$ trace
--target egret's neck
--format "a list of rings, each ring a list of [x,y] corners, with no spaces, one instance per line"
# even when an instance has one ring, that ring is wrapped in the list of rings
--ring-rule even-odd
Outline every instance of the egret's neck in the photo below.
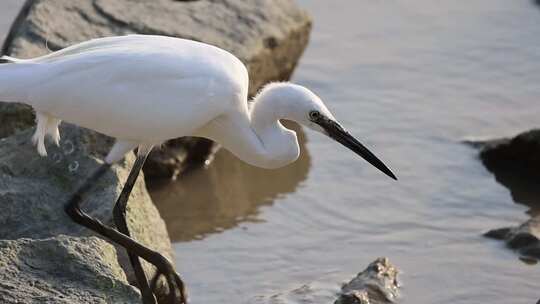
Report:
[[[251,103],[249,111],[251,127],[259,140],[265,152],[255,165],[267,168],[275,168],[283,166],[293,162],[298,158],[300,152],[295,132],[284,127],[279,120],[286,117],[280,99],[270,95],[261,94]]]
[[[285,101],[270,90],[264,90],[250,104],[248,112],[243,111],[230,115],[220,116],[196,132],[195,136],[205,137],[216,141],[243,161],[255,166],[272,169],[284,166],[295,161],[299,155],[299,146],[295,132],[284,127],[279,121],[283,118],[288,119]]]

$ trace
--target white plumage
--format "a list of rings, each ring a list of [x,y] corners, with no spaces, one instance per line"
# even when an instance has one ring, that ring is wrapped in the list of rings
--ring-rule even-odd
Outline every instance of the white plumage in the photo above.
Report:
[[[34,140],[41,155],[46,155],[45,138],[48,134],[56,144],[59,139],[58,124],[63,120],[115,137],[117,142],[105,160],[110,163],[122,158],[125,153],[137,147],[146,150],[166,140],[183,136],[200,136],[216,141],[248,163],[265,168],[276,168],[296,160],[299,154],[296,134],[280,125],[279,119],[290,119],[330,136],[357,152],[388,175],[389,170],[382,167],[368,150],[358,148],[359,143],[343,130],[319,98],[306,88],[289,83],[277,83],[266,86],[254,100],[253,106],[247,107],[248,73],[242,62],[227,51],[210,45],[189,40],[160,36],[131,35],[90,40],[41,57],[25,60],[3,57],[12,63],[0,65],[0,100],[30,104],[36,112],[37,124]],[[320,115],[312,117],[312,112]]]
[[[36,112],[37,125],[33,140],[40,155],[46,156],[45,138],[49,136],[56,145],[60,139],[58,124],[63,120],[115,137],[117,141],[105,159],[108,164],[121,159],[125,153],[137,147],[139,154],[114,208],[113,217],[118,230],[105,226],[80,209],[81,199],[91,186],[109,167],[105,163],[73,194],[64,208],[73,220],[118,243],[127,249],[145,303],[156,303],[138,257],[151,262],[164,275],[168,285],[170,302],[175,302],[178,287],[182,304],[186,302],[184,284],[165,257],[125,236],[129,231],[125,217],[127,202],[133,186],[151,148],[166,140],[183,136],[199,136],[217,141],[241,159],[253,165],[266,168],[281,167],[297,159],[300,152],[296,134],[282,126],[279,119],[290,119],[329,136],[352,150],[389,176],[395,179],[393,173],[365,147],[341,127],[320,99],[311,91],[301,86],[288,83],[276,83],[266,86],[254,99],[254,103],[248,108],[248,74],[244,65],[233,55],[216,47],[197,42],[169,37],[135,35],[129,36],[94,39],[38,58],[23,60],[3,56],[9,63],[0,65],[0,101],[21,102],[32,106]]]

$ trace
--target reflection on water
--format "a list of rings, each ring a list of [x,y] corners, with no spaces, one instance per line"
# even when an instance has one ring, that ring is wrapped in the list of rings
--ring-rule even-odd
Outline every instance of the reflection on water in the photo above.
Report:
[[[294,75],[294,81],[309,87],[320,95],[341,123],[385,161],[401,179],[397,182],[392,181],[352,153],[323,136],[306,131],[310,141],[306,143],[312,163],[306,179],[305,173],[295,176],[303,182],[285,187],[287,195],[250,192],[254,185],[272,187],[295,171],[285,167],[284,175],[275,177],[265,170],[249,175],[238,167],[228,168],[229,162],[215,163],[213,179],[185,185],[179,196],[192,189],[203,189],[190,201],[184,215],[178,205],[183,201],[171,199],[173,206],[159,206],[176,236],[179,222],[191,220],[189,214],[205,214],[188,226],[209,225],[176,239],[192,240],[174,243],[177,267],[187,281],[193,303],[253,303],[252,299],[268,299],[310,283],[302,297],[276,297],[279,303],[330,303],[332,291],[378,256],[388,256],[403,272],[404,287],[400,303],[474,304],[532,304],[539,299],[540,270],[515,260],[515,255],[500,244],[482,237],[482,233],[494,227],[508,226],[525,221],[529,217],[477,159],[477,151],[460,143],[461,138],[469,136],[504,137],[538,125],[540,108],[540,10],[529,0],[414,0],[375,1],[371,0],[296,0],[313,14],[314,28],[311,41]],[[237,223],[235,217],[249,218],[253,213],[260,222]],[[229,228],[221,233],[208,234],[202,239],[193,239],[217,228]],[[223,224],[215,217],[231,219]],[[226,196],[232,212],[222,200]],[[202,186],[212,184],[207,193]]]
[[[529,0],[400,0],[384,1],[362,0],[296,0],[314,15],[314,30],[310,44],[295,73],[294,80],[311,88],[321,96],[349,131],[363,141],[397,173],[401,181],[393,182],[348,151],[319,134],[308,133],[309,142],[302,141],[303,158],[282,170],[271,171],[254,168],[244,164],[222,151],[209,169],[170,185],[152,185],[152,194],[175,239],[176,264],[187,283],[193,303],[266,303],[268,299],[281,303],[331,303],[339,282],[350,278],[379,255],[388,256],[403,272],[404,287],[400,303],[476,304],[532,304],[539,299],[540,268],[519,263],[512,252],[480,235],[488,229],[521,223],[529,218],[478,160],[476,151],[460,143],[459,139],[470,135],[504,137],[539,125],[540,108],[540,10]],[[510,188],[515,201],[531,206],[538,196],[538,187],[522,184],[496,173],[497,179]]]
[[[301,156],[296,162],[289,166],[275,170],[267,170],[251,166],[239,160],[227,151],[223,149],[218,152],[211,166],[204,170],[199,170],[176,181],[170,182],[152,183],[148,184],[153,200],[159,202],[158,207],[168,226],[170,236],[175,241],[188,241],[202,238],[208,234],[217,232],[234,227],[239,223],[245,221],[257,221],[258,210],[262,206],[273,204],[274,199],[295,191],[302,181],[306,179],[310,164],[310,156],[305,147],[305,135],[298,125],[291,123],[284,124],[297,132],[301,149]]]

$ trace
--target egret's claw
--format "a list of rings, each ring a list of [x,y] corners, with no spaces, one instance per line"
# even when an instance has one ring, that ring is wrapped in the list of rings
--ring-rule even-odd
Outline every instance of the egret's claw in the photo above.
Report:
[[[157,287],[157,283],[162,275],[167,283],[168,293],[166,297],[168,298],[168,302],[172,304],[187,304],[187,296],[184,283],[180,276],[177,272],[173,271],[166,276],[163,272],[158,271],[151,281],[151,289],[155,292]]]

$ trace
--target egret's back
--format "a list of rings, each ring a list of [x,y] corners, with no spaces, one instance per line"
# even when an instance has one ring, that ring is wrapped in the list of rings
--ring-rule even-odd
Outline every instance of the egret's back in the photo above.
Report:
[[[26,96],[28,91],[26,90],[32,83],[32,74],[37,64],[26,63],[23,61],[17,62],[11,59],[7,59],[8,63],[0,64],[0,102],[23,102],[27,99]]]
[[[199,127],[221,114],[232,110],[243,111],[246,105],[248,78],[246,68],[236,57],[225,51],[209,45],[188,40],[158,36],[133,35],[97,39],[75,45],[51,54],[20,63],[10,64],[12,68],[0,69],[0,80],[14,75],[18,78],[26,78],[24,87],[15,84],[17,79],[5,85],[0,81],[0,92],[15,92],[25,100],[7,100],[24,102],[31,105],[39,112],[89,128],[114,137],[136,141],[159,141],[190,134]]]

